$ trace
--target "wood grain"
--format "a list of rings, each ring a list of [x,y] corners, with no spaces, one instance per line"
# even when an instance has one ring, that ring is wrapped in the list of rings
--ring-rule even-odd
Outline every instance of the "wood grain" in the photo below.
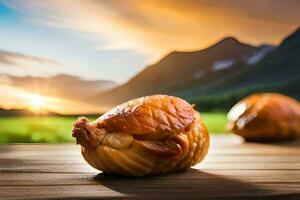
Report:
[[[182,199],[300,199],[300,141],[285,143],[269,144],[245,143],[238,137],[228,135],[226,136],[213,136],[209,154],[204,161],[186,172],[169,174],[161,176],[138,178],[123,178],[104,175],[86,164],[80,154],[79,147],[72,144],[56,145],[29,144],[0,145],[0,199]]]

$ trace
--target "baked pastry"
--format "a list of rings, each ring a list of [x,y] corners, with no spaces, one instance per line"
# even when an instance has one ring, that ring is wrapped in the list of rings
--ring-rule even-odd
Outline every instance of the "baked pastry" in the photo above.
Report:
[[[243,99],[239,102],[229,111],[228,116],[228,128],[233,132],[244,137],[246,140],[255,141],[279,141],[292,139],[300,136],[300,105],[298,101],[284,95],[275,93],[262,93],[260,94],[254,94],[247,97]]]
[[[208,132],[199,115],[192,106],[182,99],[176,97],[164,95],[152,95],[129,101],[114,108],[99,118],[94,123],[89,123],[87,118],[81,117],[74,123],[73,136],[82,147],[82,154],[86,161],[93,167],[102,171],[107,174],[117,174],[125,176],[134,176],[155,175],[175,171],[184,170],[201,161],[207,153],[209,145],[209,137]]]

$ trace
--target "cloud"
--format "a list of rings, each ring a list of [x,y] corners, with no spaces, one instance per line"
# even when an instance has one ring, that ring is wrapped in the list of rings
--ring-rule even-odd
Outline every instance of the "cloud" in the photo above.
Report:
[[[81,101],[85,101],[89,97],[93,96],[99,92],[103,92],[117,86],[117,84],[111,81],[101,80],[84,80],[79,77],[70,75],[62,74],[54,76],[47,77],[29,76],[15,76],[4,74],[0,75],[0,83],[13,86],[24,89],[31,92],[37,93],[43,95],[47,95],[61,98],[70,99]]]
[[[21,1],[12,0],[4,2],[10,7],[20,11],[39,24],[52,27],[66,29],[82,33],[88,35],[96,41],[101,40],[102,47],[95,43],[95,48],[100,49],[131,49],[142,52],[153,53],[157,55],[172,49],[197,49],[205,47],[228,35],[235,36],[244,41],[256,44],[263,42],[273,43],[274,44],[279,43],[282,38],[300,25],[300,3],[296,0],[278,1],[275,3],[271,0],[259,0],[247,1],[229,0],[225,1],[205,0],[196,1],[190,0],[151,0],[147,1],[133,0],[101,0],[97,1],[93,0],[49,0],[45,1],[33,0],[27,0]]]
[[[3,50],[0,49],[0,72],[4,73],[15,74],[24,75],[22,74],[31,75],[48,75],[54,73],[58,68],[62,66],[62,64],[54,60],[47,58],[28,55],[23,54],[16,52],[11,52]]]
[[[0,63],[4,64],[13,65],[21,65],[19,61],[22,60],[34,62],[42,64],[60,65],[61,64],[56,61],[51,59],[39,57],[26,55],[20,53],[4,51],[5,50],[0,50]]]
[[[111,81],[97,80],[85,80],[75,76],[61,74],[59,75],[47,77],[21,76],[16,76],[5,74],[0,74],[0,92],[1,96],[0,101],[0,108],[10,109],[13,108],[25,108],[29,107],[32,100],[36,95],[41,95],[47,99],[47,104],[46,106],[49,111],[65,114],[96,113],[102,113],[108,109],[108,108],[102,105],[92,105],[85,103],[88,97],[93,96],[99,92],[103,92],[117,86],[117,84]],[[58,101],[52,101],[56,99]]]
[[[93,114],[98,113],[103,113],[107,108],[100,106],[92,105],[82,102],[74,100],[67,99],[56,97],[47,96],[43,96],[46,102],[45,108],[49,111],[64,114],[79,114],[83,113],[85,114],[89,113]],[[19,109],[30,108],[32,103],[32,99],[39,94],[33,93],[24,89],[8,85],[4,85],[0,84],[1,97],[0,100],[0,108],[9,109]]]

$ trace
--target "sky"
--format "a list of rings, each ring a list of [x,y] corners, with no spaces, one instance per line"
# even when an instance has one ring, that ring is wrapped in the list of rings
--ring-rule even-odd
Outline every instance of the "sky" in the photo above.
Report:
[[[78,76],[85,79],[102,80],[111,80],[120,84],[125,82],[137,73],[163,56],[174,50],[185,51],[199,50],[209,46],[228,36],[237,37],[240,41],[255,45],[266,43],[277,45],[286,36],[295,30],[300,24],[300,0],[254,0],[250,1],[242,0],[149,0],[145,1],[137,0],[37,0],[0,0],[0,74],[9,74],[19,76],[51,76],[59,74],[68,74]],[[4,88],[0,93],[4,94]]]
[[[257,45],[261,43],[279,44],[282,38],[294,30],[300,23],[300,2],[296,0],[279,1],[275,0],[255,0],[251,1],[235,0],[220,1],[208,0],[193,1],[189,0],[151,0],[147,1],[129,0],[74,0],[70,1],[66,0],[0,0],[0,56],[9,58],[15,55],[12,63],[1,62],[1,71],[18,75],[38,75],[47,76],[62,73],[78,75],[90,79],[108,79],[120,83],[124,82],[140,71],[147,65],[153,63],[162,56],[175,49],[184,51],[200,49],[204,48],[227,36],[234,36],[242,41]]]
[[[36,21],[40,16],[32,16],[30,11],[23,8],[21,10],[12,8],[15,4],[8,6],[5,1],[0,5],[0,73],[8,73],[16,75],[20,75],[47,76],[61,73],[65,73],[79,76],[89,79],[99,79],[112,80],[118,82],[124,82],[134,73],[139,72],[149,58],[146,54],[142,54],[130,50],[118,49],[113,50],[107,49],[102,50],[98,48],[107,42],[100,38],[91,36],[90,34],[75,30],[68,30],[63,28],[44,25]],[[1,61],[5,52],[12,55],[17,54],[14,58],[14,62],[9,65],[5,62]],[[31,57],[41,58],[40,62],[35,62]],[[43,62],[41,60],[53,60],[53,63]]]

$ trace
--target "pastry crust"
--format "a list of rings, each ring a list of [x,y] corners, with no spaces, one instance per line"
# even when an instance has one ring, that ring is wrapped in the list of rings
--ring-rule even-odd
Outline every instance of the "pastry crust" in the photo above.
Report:
[[[83,117],[78,119],[74,124],[73,135],[82,147],[82,153],[86,161],[92,166],[108,174],[117,174],[125,176],[134,176],[155,175],[175,171],[184,170],[201,161],[207,153],[209,145],[209,137],[208,132],[199,115],[190,104],[180,98],[164,95],[154,95],[132,100],[116,107],[102,116],[93,123],[89,123],[87,119]]]
[[[273,93],[263,93],[261,94],[254,94],[247,97],[243,99],[239,102],[232,108],[228,114],[228,119],[229,121],[228,126],[229,130],[239,135],[243,136],[246,140],[253,141],[279,141],[288,140],[300,137],[300,106],[299,102],[291,98],[281,94]]]
[[[132,100],[116,107],[99,118],[97,122],[102,124],[109,130],[113,132],[120,132],[130,134],[155,134],[163,132],[168,132],[183,129],[192,123],[195,119],[193,110],[192,106],[185,101],[179,98],[170,96],[162,95],[157,95],[153,96],[148,96],[137,99]]]

